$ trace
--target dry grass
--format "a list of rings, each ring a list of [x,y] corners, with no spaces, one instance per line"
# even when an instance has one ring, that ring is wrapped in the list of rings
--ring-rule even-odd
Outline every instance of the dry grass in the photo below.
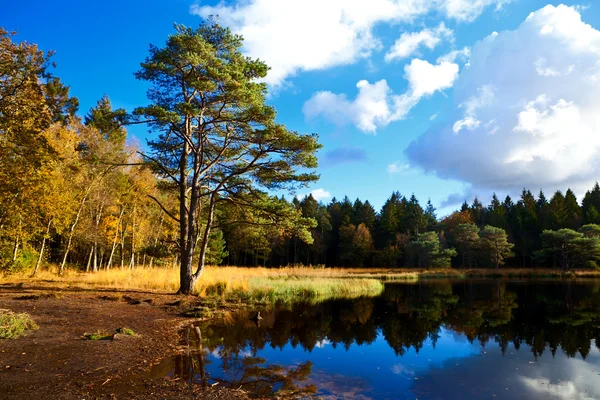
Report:
[[[355,297],[363,295],[378,295],[382,289],[381,280],[396,280],[413,281],[430,278],[570,278],[600,278],[600,271],[592,270],[582,270],[565,272],[555,269],[519,269],[501,268],[498,272],[494,269],[445,269],[425,270],[403,269],[368,269],[293,267],[274,268],[220,267],[207,267],[196,285],[195,290],[200,296],[215,296],[224,297],[232,293],[243,300],[288,299],[294,296],[308,298]],[[179,270],[170,268],[156,268],[116,269],[91,273],[83,273],[69,270],[62,276],[58,276],[55,267],[41,272],[35,278],[30,278],[28,272],[7,276],[0,279],[0,283],[15,283],[24,282],[57,287],[110,288],[120,290],[147,290],[159,292],[176,292],[179,286]]]
[[[196,285],[195,290],[200,296],[222,296],[233,293],[239,298],[242,293],[256,301],[277,300],[288,300],[292,297],[315,299],[338,297],[356,297],[364,295],[379,295],[384,287],[379,280],[383,275],[383,271],[344,269],[298,267],[270,268],[220,267],[207,267]],[[175,292],[179,287],[179,270],[170,268],[156,268],[116,269],[91,273],[84,273],[68,270],[63,276],[59,276],[54,268],[40,272],[36,277],[31,278],[27,272],[11,275],[0,279],[4,283],[17,283],[24,282],[63,287],[104,288],[112,288],[120,290],[149,290],[159,292]],[[402,273],[403,279],[416,279],[417,275],[413,273]]]

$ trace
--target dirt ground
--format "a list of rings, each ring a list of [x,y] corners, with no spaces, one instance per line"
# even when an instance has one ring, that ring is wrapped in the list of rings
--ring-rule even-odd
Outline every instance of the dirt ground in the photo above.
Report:
[[[189,386],[183,382],[168,378],[149,378],[149,371],[153,364],[178,350],[180,328],[191,321],[180,316],[180,308],[168,305],[178,300],[177,296],[144,292],[123,292],[75,289],[55,289],[25,284],[0,284],[0,309],[29,313],[39,326],[39,330],[32,331],[17,339],[0,340],[0,398],[5,399],[193,399],[247,399],[246,394],[240,391],[217,387]],[[133,337],[122,336],[115,340],[86,340],[82,338],[85,333],[112,332],[121,327],[131,328],[137,335]]]

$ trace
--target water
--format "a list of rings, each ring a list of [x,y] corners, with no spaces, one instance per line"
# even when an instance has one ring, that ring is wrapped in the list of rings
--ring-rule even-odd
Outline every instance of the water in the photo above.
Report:
[[[188,331],[190,350],[185,354],[166,360],[155,368],[153,374],[175,376],[201,384],[219,384],[248,390],[259,396],[306,397],[312,395],[325,398],[390,399],[600,399],[600,281],[582,283],[470,281],[437,282],[414,284],[387,284],[384,292],[379,298],[327,302],[317,305],[304,305],[261,312],[262,320],[256,322],[250,319],[255,312],[242,312]]]

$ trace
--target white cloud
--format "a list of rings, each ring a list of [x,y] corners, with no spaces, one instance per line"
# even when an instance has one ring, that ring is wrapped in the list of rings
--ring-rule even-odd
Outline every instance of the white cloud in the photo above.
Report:
[[[386,23],[411,22],[430,13],[441,11],[450,18],[462,21],[470,21],[477,17],[487,6],[501,6],[507,0],[373,0],[366,2],[362,0],[243,0],[232,5],[222,2],[215,6],[192,5],[190,13],[206,18],[210,15],[218,15],[223,24],[231,27],[234,32],[243,35],[245,51],[249,56],[262,59],[271,67],[265,82],[275,86],[283,84],[287,78],[301,71],[319,70],[335,66],[351,64],[362,58],[368,58],[373,51],[381,47],[380,41],[372,31],[376,24]]]
[[[312,190],[310,193],[315,200],[319,202],[319,201],[326,200],[330,198],[331,198],[331,193],[326,190],[322,188],[317,188],[319,189]]]
[[[305,117],[311,119],[321,115],[327,119],[339,125],[350,122],[358,127],[361,131],[375,133],[378,126],[386,125],[391,113],[389,98],[391,92],[387,84],[386,80],[381,80],[372,84],[365,80],[357,82],[358,94],[354,100],[350,101],[345,94],[337,94],[327,91],[316,92],[303,106],[303,110]]]
[[[404,33],[397,39],[393,45],[385,55],[385,60],[388,62],[409,57],[415,53],[421,46],[427,47],[431,50],[435,48],[444,39],[452,41],[453,39],[453,31],[447,28],[443,22],[434,29],[427,28],[419,32]]]
[[[567,381],[563,382],[553,382],[548,379],[543,378],[541,379],[534,379],[526,377],[520,377],[525,386],[539,395],[547,398],[577,400],[594,400],[595,398],[582,391],[574,382]],[[597,379],[597,377],[591,377],[593,380]]]
[[[479,120],[477,120],[470,116],[468,116],[463,119],[456,121],[453,126],[453,133],[458,134],[462,129],[466,129],[471,131],[479,127],[481,123]]]
[[[323,339],[316,342],[315,347],[319,348],[323,348],[331,344],[331,341],[328,339]]]
[[[472,21],[480,15],[487,6],[494,5],[496,10],[500,10],[504,5],[509,3],[513,0],[448,0],[444,2],[443,7],[448,17],[463,21]]]
[[[537,74],[541,76],[561,76],[560,72],[553,68],[546,65],[546,59],[542,57],[539,57],[534,63],[534,65],[536,69]]]
[[[410,164],[405,163],[395,162],[396,163],[389,164],[387,167],[387,172],[390,174],[398,174],[406,172],[410,170]]]
[[[446,54],[439,57],[436,62],[439,63],[446,61],[449,62],[454,63],[459,60],[468,61],[471,54],[471,48],[467,47],[462,48],[464,49],[454,50]]]
[[[563,6],[547,6],[533,13],[515,30],[491,35],[476,44],[472,50],[469,68],[463,69],[453,92],[455,107],[445,125],[432,128],[409,146],[406,152],[412,166],[418,166],[443,178],[460,180],[472,186],[476,194],[493,190],[514,193],[526,187],[536,190],[540,187],[548,191],[570,187],[579,193],[589,188],[600,174],[600,101],[597,94],[600,89],[600,32],[582,21],[577,8]],[[550,73],[549,68],[558,73]]]
[[[346,94],[337,94],[327,91],[316,92],[304,105],[303,110],[306,119],[312,119],[321,116],[339,125],[351,123],[364,132],[375,133],[378,128],[386,126],[391,122],[403,119],[408,113],[422,98],[451,87],[458,75],[459,65],[445,61],[437,65],[418,59],[413,59],[411,63],[405,66],[405,77],[408,81],[408,90],[402,95],[393,94],[385,79],[372,84],[365,80],[361,80],[356,85],[359,91],[354,100],[349,100]]]
[[[549,363],[542,363],[536,370],[529,373],[532,376],[519,376],[515,382],[518,386],[517,389],[526,394],[531,393],[531,397],[540,398],[549,398],[559,400],[590,400],[600,398],[600,379],[598,379],[598,370],[593,366],[598,364],[598,349],[591,348],[587,360],[583,360],[576,358],[568,358],[562,355],[561,368],[555,368],[553,364]]]
[[[411,96],[420,98],[427,95],[430,95],[438,91],[450,88],[458,76],[459,69],[458,65],[445,61],[441,62],[440,64],[434,65],[426,61],[418,59],[413,59],[411,63],[405,67],[405,76],[408,81],[412,92]]]

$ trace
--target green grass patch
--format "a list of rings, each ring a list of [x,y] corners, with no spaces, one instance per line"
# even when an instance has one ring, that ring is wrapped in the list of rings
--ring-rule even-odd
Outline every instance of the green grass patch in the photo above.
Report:
[[[9,310],[0,310],[0,339],[15,339],[25,334],[26,331],[39,329],[38,325],[33,320],[29,314],[25,313],[15,313]]]
[[[350,299],[361,297],[372,297],[377,296],[383,292],[384,284],[380,280],[374,279],[346,278],[290,278],[254,278],[249,280],[249,285],[247,296],[237,293],[239,297],[248,297],[252,302],[273,303],[319,302],[331,299],[341,298]]]
[[[123,328],[118,328],[116,331],[117,333],[129,336],[135,336],[135,332],[131,329],[130,328],[122,327]]]
[[[97,341],[98,340],[112,340],[114,335],[106,332],[98,331],[95,333],[84,333],[83,338],[87,340]]]
[[[95,341],[100,340],[113,340],[117,334],[128,336],[136,336],[135,332],[129,328],[123,327],[116,329],[113,333],[109,333],[105,331],[98,331],[95,333],[85,333],[82,339]]]

